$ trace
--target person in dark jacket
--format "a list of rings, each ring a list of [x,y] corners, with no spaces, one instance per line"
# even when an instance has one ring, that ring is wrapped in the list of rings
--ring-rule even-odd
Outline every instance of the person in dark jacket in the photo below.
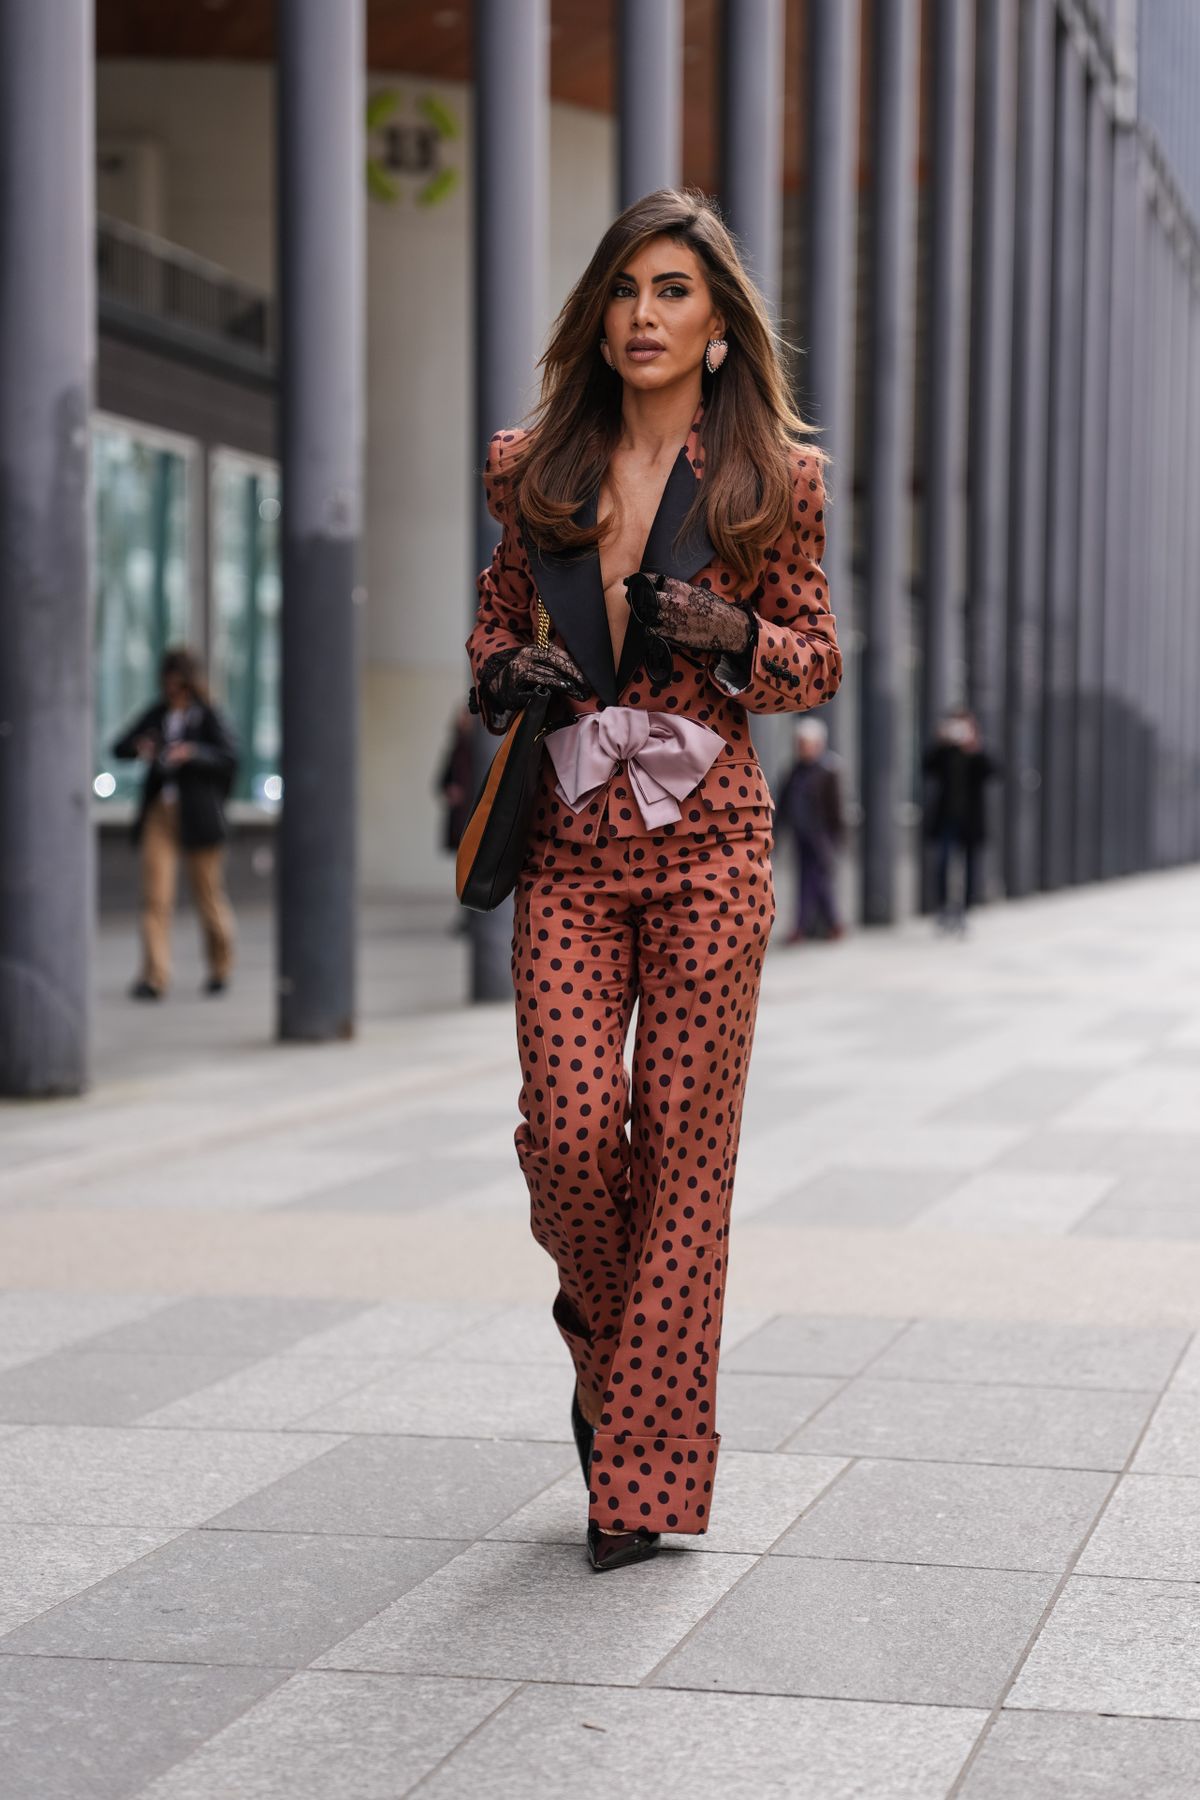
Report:
[[[794,929],[785,941],[790,944],[818,937],[837,939],[843,935],[835,893],[837,856],[844,837],[844,820],[838,759],[827,749],[828,731],[822,720],[805,716],[796,727],[796,760],[780,792],[777,813],[780,829],[792,836],[796,867],[796,909]]]
[[[464,703],[456,710],[443,759],[438,771],[436,789],[443,804],[442,848],[452,851],[457,850],[471,810],[473,785],[472,734],[473,716],[468,706]]]
[[[232,729],[211,702],[198,658],[187,648],[168,648],[160,665],[161,698],[139,716],[112,747],[116,758],[139,758],[147,765],[141,800],[132,835],[141,852],[142,892],[142,972],[130,991],[133,998],[155,1000],[164,996],[170,983],[170,930],[180,856],[185,860],[193,897],[201,920],[208,971],[205,993],[217,995],[226,990],[232,968],[235,934],[232,911],[224,888],[223,867],[226,828],[224,808],[237,768],[237,748]]]
[[[981,746],[976,718],[964,707],[944,716],[934,742],[927,750],[922,763],[927,782],[924,834],[933,847],[935,862],[935,896],[938,924],[945,929],[965,930],[967,912],[978,900],[980,858],[986,839],[986,785],[999,772],[997,763]],[[956,900],[951,899],[951,872],[957,864],[962,870]]]

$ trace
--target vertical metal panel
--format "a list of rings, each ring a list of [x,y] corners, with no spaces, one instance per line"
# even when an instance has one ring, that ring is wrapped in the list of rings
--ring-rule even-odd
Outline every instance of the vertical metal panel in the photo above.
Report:
[[[470,475],[476,522],[476,568],[488,566],[496,539],[496,526],[487,510],[479,477],[491,434],[522,419],[536,399],[534,380],[545,314],[548,270],[548,0],[475,0],[474,309],[475,363],[474,454]],[[501,999],[511,994],[511,903],[505,903],[487,915],[471,915],[473,999]],[[498,741],[477,730],[474,755],[480,776]]]
[[[1113,269],[1113,134],[1101,87],[1095,80],[1088,83],[1086,110],[1087,157],[1082,422],[1079,539],[1079,606],[1076,672],[1075,799],[1072,871],[1077,882],[1096,880],[1101,871],[1101,764],[1103,739],[1105,518],[1106,456],[1111,427],[1121,429],[1114,413],[1110,415],[1110,304]]]
[[[657,188],[679,185],[682,150],[682,63],[683,41],[681,0],[617,0],[618,184],[619,204],[622,209]],[[477,0],[476,18],[488,10],[486,0]],[[501,92],[496,101],[505,107],[507,97]]]
[[[1194,500],[1200,492],[1200,255],[1194,245],[1188,284],[1188,429],[1185,457],[1187,536],[1185,552],[1185,641],[1180,670],[1183,697],[1184,751],[1182,806],[1183,855],[1190,861],[1200,856],[1200,507]]]
[[[1164,713],[1165,666],[1167,623],[1169,496],[1170,465],[1167,426],[1170,413],[1170,332],[1171,310],[1169,249],[1156,199],[1150,209],[1149,222],[1152,281],[1151,313],[1153,338],[1149,428],[1146,465],[1148,484],[1148,602],[1141,688],[1144,751],[1140,768],[1140,793],[1145,835],[1138,867],[1157,868],[1163,861],[1159,800],[1165,764]]]
[[[355,1018],[360,602],[358,575],[362,508],[365,233],[362,161],[365,38],[362,0],[281,0],[279,8],[278,140],[281,327],[280,437],[282,474],[282,766],[284,785],[278,864],[278,1032],[285,1039],[322,1040],[352,1036]]]
[[[1144,156],[1139,145],[1134,250],[1135,285],[1133,442],[1128,480],[1120,502],[1133,545],[1125,603],[1121,652],[1125,660],[1128,736],[1123,792],[1124,850],[1122,872],[1130,873],[1145,867],[1148,849],[1146,780],[1148,763],[1146,691],[1155,608],[1154,570],[1152,448],[1154,417],[1155,292],[1154,238]]]
[[[875,0],[873,44],[872,179],[870,241],[870,365],[868,483],[868,541],[862,681],[863,917],[867,924],[891,923],[896,911],[895,876],[898,790],[902,623],[907,603],[913,342],[913,212],[919,6],[916,0]]]
[[[782,0],[726,0],[721,14],[721,55],[719,59],[721,134],[721,194],[727,222],[736,237],[749,269],[775,317],[778,311],[780,242],[784,18]]]
[[[57,0],[52,6],[0,0],[0,1094],[21,1097],[80,1093],[88,1084],[94,868],[90,817],[92,689],[90,603],[91,538],[88,437],[94,373],[94,201],[93,8],[88,0]]]
[[[1021,0],[1016,226],[1014,265],[1013,415],[1011,451],[1011,540],[1013,548],[1007,635],[1005,838],[1006,887],[1010,897],[1032,893],[1040,878],[1041,754],[1041,636],[1044,611],[1051,247],[1055,8],[1052,0]]]
[[[939,717],[951,704],[965,701],[965,644],[962,605],[962,560],[966,435],[967,351],[970,309],[970,200],[971,104],[974,46],[971,11],[954,0],[934,0],[931,238],[928,303],[929,391],[924,466],[924,597],[921,672],[920,734],[928,742]],[[933,902],[928,861],[922,863],[921,903],[927,911]]]
[[[857,242],[860,12],[859,0],[809,0],[806,80],[808,139],[808,339],[802,379],[813,421],[821,429],[823,445],[832,458],[827,478],[831,525],[827,542],[825,567],[847,668],[841,690],[823,713],[846,767],[847,787],[858,791],[858,761],[854,714],[857,662],[852,650],[857,623],[852,602],[851,548],[854,453],[852,383],[853,328],[856,306],[855,246]]]
[[[1075,797],[1076,672],[1079,631],[1079,542],[1083,348],[1086,127],[1084,71],[1078,47],[1069,32],[1058,32],[1054,148],[1054,205],[1051,297],[1050,398],[1046,584],[1043,634],[1041,868],[1042,886],[1053,889],[1069,883],[1073,873]]]
[[[967,656],[969,702],[978,719],[985,746],[994,753],[1002,749],[1006,612],[1011,549],[1008,523],[1016,127],[1017,0],[980,0],[976,63],[973,289],[968,428],[969,456]]]

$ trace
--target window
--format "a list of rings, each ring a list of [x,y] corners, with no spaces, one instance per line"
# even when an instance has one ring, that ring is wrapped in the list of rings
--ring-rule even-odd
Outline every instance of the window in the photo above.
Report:
[[[279,558],[280,481],[276,466],[223,448],[213,453],[210,470],[212,594],[211,669],[214,691],[222,697],[238,736],[242,756],[234,795],[272,806],[280,801],[280,626],[281,584]]]
[[[191,621],[189,566],[189,480],[196,448],[192,443],[112,421],[96,422],[92,435],[96,526],[94,790],[100,799],[131,799],[141,787],[141,771],[137,763],[112,759],[111,743],[136,715],[158,696],[158,661],[168,644],[190,641]]]

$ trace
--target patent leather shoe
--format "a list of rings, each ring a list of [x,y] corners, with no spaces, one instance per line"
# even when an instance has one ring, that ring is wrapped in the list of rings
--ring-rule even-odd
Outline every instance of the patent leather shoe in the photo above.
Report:
[[[661,1546],[660,1534],[639,1528],[632,1532],[604,1533],[594,1521],[589,1521],[587,1532],[587,1547],[592,1569],[598,1572],[606,1572],[650,1559],[657,1554]]]

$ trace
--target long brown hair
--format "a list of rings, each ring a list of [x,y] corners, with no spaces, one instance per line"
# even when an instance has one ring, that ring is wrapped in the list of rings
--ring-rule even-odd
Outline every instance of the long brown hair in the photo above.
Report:
[[[806,438],[810,429],[793,406],[784,362],[790,348],[777,332],[714,203],[702,191],[662,188],[633,203],[611,224],[560,311],[542,359],[542,396],[527,420],[529,435],[513,463],[511,492],[530,537],[542,550],[593,550],[616,522],[585,526],[572,519],[582,497],[598,485],[620,434],[623,383],[598,354],[604,315],[614,279],[638,250],[653,237],[665,236],[694,250],[706,278],[714,306],[725,318],[728,356],[716,377],[702,369],[704,472],[680,536],[703,518],[718,558],[746,579],[752,575],[764,551],[784,530],[793,508],[792,455],[802,442],[807,458],[824,463],[826,454]]]
[[[162,655],[159,672],[161,683],[169,675],[175,675],[188,690],[194,701],[205,705],[212,704],[202,664],[196,652],[183,644],[167,648]]]

